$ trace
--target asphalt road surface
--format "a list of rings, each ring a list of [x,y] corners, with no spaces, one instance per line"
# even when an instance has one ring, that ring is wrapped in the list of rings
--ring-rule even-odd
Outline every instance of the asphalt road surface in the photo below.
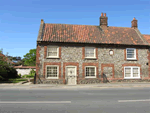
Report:
[[[8,89],[0,89],[0,113],[150,113],[150,88],[114,88],[102,89],[98,88],[90,89],[86,88],[78,89],[79,88],[71,89],[19,89],[10,89],[6,88]]]

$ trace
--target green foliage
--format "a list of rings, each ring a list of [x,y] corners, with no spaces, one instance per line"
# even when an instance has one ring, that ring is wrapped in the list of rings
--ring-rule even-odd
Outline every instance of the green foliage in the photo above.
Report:
[[[34,75],[23,75],[22,78],[34,78]]]
[[[35,75],[36,72],[32,69],[30,72],[30,75]]]
[[[17,78],[17,73],[16,69],[15,69],[10,65],[12,64],[7,63],[6,58],[7,57],[0,56],[0,71],[1,81],[3,77],[3,81],[4,79],[7,80],[9,78]]]
[[[36,49],[30,49],[29,54],[28,52],[25,56],[24,54],[24,60],[23,58],[24,64],[24,65],[31,66],[35,66],[36,64]]]
[[[12,83],[16,83],[24,81],[28,80],[27,79],[17,78],[13,79],[9,79],[9,81]]]

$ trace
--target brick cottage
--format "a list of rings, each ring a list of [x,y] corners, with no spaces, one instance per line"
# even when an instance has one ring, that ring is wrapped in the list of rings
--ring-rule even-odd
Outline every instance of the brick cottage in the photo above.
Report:
[[[149,50],[150,44],[150,35],[142,35],[137,27],[137,19],[133,18],[131,27],[112,27],[107,25],[107,19],[106,13],[102,13],[100,17],[100,26],[88,25],[82,25],[60,24],[51,24],[45,23],[42,19],[37,40],[36,66],[36,83],[53,84],[66,84],[70,85],[81,84],[88,84],[110,82],[123,82],[146,81],[150,81],[150,54]]]

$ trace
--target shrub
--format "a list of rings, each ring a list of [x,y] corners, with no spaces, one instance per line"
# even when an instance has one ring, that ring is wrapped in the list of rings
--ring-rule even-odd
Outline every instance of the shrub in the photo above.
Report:
[[[30,71],[30,75],[34,76],[35,75],[35,71],[33,69]]]

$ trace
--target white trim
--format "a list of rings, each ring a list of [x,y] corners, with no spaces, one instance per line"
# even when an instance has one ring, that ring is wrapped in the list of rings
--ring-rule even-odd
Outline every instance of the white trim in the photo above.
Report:
[[[68,65],[65,67],[65,76],[67,74],[66,71],[67,68],[70,67],[75,67],[75,76],[77,76],[77,71],[76,73],[77,69],[77,66],[74,66],[70,65],[72,66]]]
[[[85,66],[85,78],[96,78],[96,72],[97,74],[96,66]],[[87,77],[86,74],[86,67],[94,67],[95,69],[95,76],[91,77],[93,76]]]
[[[67,79],[67,68],[70,67],[75,67],[75,86],[77,83],[77,66],[76,66],[69,65],[65,66],[65,79]],[[67,82],[67,84],[68,84],[68,83]]]
[[[57,65],[46,65],[45,78],[46,79],[59,79],[59,66]],[[47,67],[57,67],[57,77],[47,77]]]
[[[84,52],[85,56],[86,56],[86,48],[94,48],[94,57],[85,57],[87,59],[96,59],[96,48],[94,47],[85,47],[85,54]]]
[[[140,79],[140,67],[136,66],[125,66],[124,69],[124,79]],[[130,68],[131,70],[131,77],[125,77],[125,68]],[[133,68],[138,68],[138,77],[133,77]]]
[[[47,58],[59,58],[59,47],[57,46],[47,46]],[[48,48],[50,48],[51,47],[57,47],[57,56],[48,56]]]
[[[136,48],[126,48],[126,59],[129,60],[137,60],[136,57]],[[127,58],[127,49],[134,49],[134,58]]]

